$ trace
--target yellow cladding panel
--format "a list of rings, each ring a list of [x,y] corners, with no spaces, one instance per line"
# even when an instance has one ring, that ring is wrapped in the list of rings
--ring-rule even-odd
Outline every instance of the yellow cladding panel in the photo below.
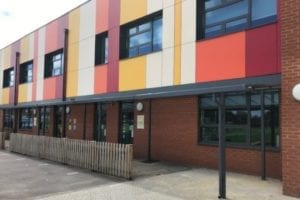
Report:
[[[146,15],[147,15],[147,0],[121,0],[121,10],[120,23],[123,24],[124,24],[135,19],[137,19]],[[150,0],[152,1],[154,0]]]
[[[2,90],[2,104],[9,104],[9,95],[10,89],[9,88],[5,88],[3,89]]]
[[[76,9],[69,14],[69,39],[68,54],[68,58],[72,58],[68,60],[68,64],[67,71],[68,69],[67,82],[67,97],[70,97],[77,96],[78,86],[78,78],[79,52],[79,48],[80,20],[80,9]]]
[[[5,48],[3,52],[4,56],[3,54],[3,65],[4,65],[3,67],[4,69],[12,67],[11,66],[11,47],[9,46]]]
[[[27,102],[27,95],[28,85],[26,84],[23,84],[19,85],[18,101],[20,103]]]
[[[74,43],[78,43],[79,42],[79,38],[80,30],[79,32],[80,22],[80,10],[79,8],[74,10],[69,14],[69,42],[70,44]]]
[[[29,47],[30,49],[29,44],[29,36],[27,36],[21,39],[20,50],[21,50],[20,53],[20,63],[22,63],[29,60],[29,50],[30,52]]]
[[[175,5],[175,42],[175,46],[174,65],[174,85],[177,85],[181,83],[181,10],[182,3],[181,2],[177,2]]]
[[[119,91],[124,91],[140,89],[144,89],[146,86],[146,63],[147,61],[146,56],[142,56],[140,57],[139,57],[122,61],[120,61],[119,68]]]

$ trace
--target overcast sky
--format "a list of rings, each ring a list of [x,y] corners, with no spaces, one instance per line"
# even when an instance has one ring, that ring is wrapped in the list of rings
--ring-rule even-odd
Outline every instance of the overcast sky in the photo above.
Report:
[[[0,0],[0,49],[8,45],[17,40],[21,37],[25,35],[42,26],[48,22],[60,16],[70,10],[74,8],[87,0]]]

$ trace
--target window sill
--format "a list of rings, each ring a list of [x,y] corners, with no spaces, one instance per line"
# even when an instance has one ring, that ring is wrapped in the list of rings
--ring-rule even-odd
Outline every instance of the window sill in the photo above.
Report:
[[[128,57],[120,58],[120,61],[128,60],[133,59],[140,57],[141,57],[153,54],[160,52],[161,52],[164,50],[162,49],[154,51],[153,51],[146,54],[139,55],[131,57]]]
[[[260,147],[258,145],[257,147],[244,145],[239,145],[227,144],[226,147],[228,149],[242,149],[246,150],[261,151]],[[216,147],[216,149],[219,145],[217,143],[201,142],[197,144],[199,145],[197,146],[205,146]],[[271,152],[280,153],[281,151],[280,147],[278,148],[266,147],[266,152]]]
[[[1,88],[5,89],[8,88],[13,88],[15,86],[5,86]]]
[[[34,82],[33,81],[29,82],[19,83],[19,85],[24,85],[29,84]]]
[[[95,64],[96,69],[98,67],[103,67],[108,65],[108,62],[106,63]]]
[[[52,78],[56,78],[64,75],[62,74],[53,76],[45,77],[44,76],[44,80]]]
[[[249,27],[245,29],[229,32],[223,33],[219,35],[213,36],[206,38],[197,39],[197,42],[201,42],[210,40],[222,37],[241,32],[243,32],[251,30],[258,28],[260,28],[266,26],[273,25],[278,23],[278,20],[268,23],[264,24],[262,24],[250,27]]]

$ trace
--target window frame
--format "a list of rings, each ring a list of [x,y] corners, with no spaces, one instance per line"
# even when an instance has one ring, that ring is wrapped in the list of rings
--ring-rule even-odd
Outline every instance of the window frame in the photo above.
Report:
[[[95,36],[95,66],[101,65],[108,64],[108,62],[109,54],[108,56],[109,50],[109,46],[108,33],[107,31],[105,32],[100,33]],[[107,52],[107,57],[106,55]]]
[[[95,115],[94,140],[98,142],[106,142],[107,140],[107,112],[108,104],[106,103],[96,103],[95,106],[96,107],[95,111]],[[105,127],[103,131],[101,125],[102,125],[104,124]]]
[[[3,71],[3,80],[2,87],[5,88],[14,87],[15,83],[15,77],[16,79],[15,74],[14,67],[9,67],[11,68],[5,69]],[[13,77],[12,79],[12,75],[13,73]]]
[[[154,48],[154,22],[158,20],[164,20],[163,19],[163,12],[161,11],[157,11],[159,12],[154,13],[121,26],[120,31],[120,59],[124,59],[128,58],[128,59],[140,56],[146,55],[151,53],[158,52],[162,50],[162,45],[161,46],[161,48],[155,49]],[[130,48],[130,38],[149,32],[151,35],[151,40],[147,43],[139,44],[135,46]],[[144,53],[140,53],[140,47],[141,47],[146,45],[150,45],[151,50],[148,52]],[[139,31],[139,27],[142,25],[146,24],[151,22],[150,27],[150,28],[145,30]],[[129,51],[133,48],[137,48],[137,54],[135,55],[130,56]],[[136,33],[130,34],[130,30],[134,28],[138,29]],[[162,30],[161,35],[163,35],[163,31]],[[163,26],[163,21],[162,21],[162,25],[160,26]],[[162,41],[161,40],[161,44],[164,42]]]
[[[38,131],[39,135],[45,135],[49,132],[50,122],[51,111],[50,107],[44,106],[45,107],[40,107],[39,110],[38,122],[39,124]],[[46,125],[47,124],[49,125]]]
[[[225,118],[225,123],[224,128],[244,128],[246,131],[246,143],[226,142],[227,147],[240,148],[255,149],[259,149],[261,145],[252,145],[252,139],[251,141],[252,135],[251,131],[252,127],[251,122],[251,112],[254,110],[261,110],[261,105],[251,105],[251,96],[257,94],[261,95],[260,93],[250,92],[238,92],[234,93],[229,93],[225,94],[225,100],[227,95],[228,96],[239,94],[246,96],[246,105],[242,106],[241,105],[235,106],[229,106],[225,105],[224,111],[234,109],[246,109],[248,113],[247,116],[247,123],[243,125],[234,125],[226,124],[226,115]],[[218,131],[218,123],[214,124],[203,124],[203,112],[206,110],[218,110],[218,106],[213,106],[201,107],[201,97],[209,96],[214,94],[208,94],[199,96],[198,103],[199,129],[198,130],[198,145],[208,145],[217,146],[219,141],[203,141],[203,133],[202,128],[216,128]],[[278,104],[274,105],[268,105],[264,104],[264,110],[273,108],[278,111],[278,134],[280,139],[280,98],[278,98]],[[269,150],[279,151],[281,148],[281,142],[279,138],[278,148],[277,146],[271,146],[266,143],[266,148]],[[264,99],[266,94],[273,94],[277,93],[279,97],[281,90],[277,89],[273,89],[264,91]],[[226,139],[226,132],[225,137]]]
[[[14,120],[14,110],[12,109],[3,109],[3,128],[6,129],[11,129],[13,128]],[[7,118],[9,118],[8,122],[7,119]],[[8,126],[6,125],[9,124]]]
[[[263,18],[267,21],[261,22],[256,24],[252,19],[253,13],[254,13],[252,8],[253,2],[254,0],[246,0],[248,7],[247,11],[248,10],[246,14],[226,19],[217,23],[211,24],[207,28],[206,23],[206,13],[215,11],[220,9],[225,8],[243,1],[243,0],[221,0],[221,4],[207,9],[205,9],[205,2],[203,1],[197,1],[197,24],[197,40],[204,40],[222,36],[229,34],[255,28],[257,27],[264,26],[269,24],[276,23],[278,19],[278,1],[276,0],[276,15],[270,16]],[[246,27],[244,28],[238,28],[235,30],[230,31],[226,31],[226,24],[230,23],[231,22],[235,22],[236,20],[240,20],[242,19],[246,19]],[[214,27],[219,25],[221,26],[220,33],[216,34],[217,35],[207,36],[205,34],[205,30],[210,27],[210,28]],[[272,18],[270,17],[274,17],[274,19],[269,19],[267,18]]]
[[[45,79],[58,76],[62,76],[64,72],[64,54],[63,49],[60,49],[53,52],[49,53],[45,55],[44,68],[44,79]],[[60,59],[61,64],[60,68],[60,72],[59,74],[55,74],[55,69],[54,65],[55,61],[59,61]],[[59,59],[54,60],[54,57],[60,55],[61,55],[61,58]]]
[[[20,73],[19,82],[20,84],[31,83],[33,82],[33,60],[20,64]],[[29,68],[27,67],[31,66],[31,76],[27,75],[29,74],[28,71],[29,73]],[[30,81],[28,77],[31,77],[31,79]]]

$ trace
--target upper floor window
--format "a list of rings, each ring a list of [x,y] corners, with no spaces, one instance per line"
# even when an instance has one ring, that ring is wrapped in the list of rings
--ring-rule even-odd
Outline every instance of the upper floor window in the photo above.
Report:
[[[197,1],[198,17],[198,39],[204,38],[208,38],[231,32],[237,31],[269,23],[276,21],[277,15],[277,0],[211,0],[207,0],[205,1]]]
[[[133,57],[146,54],[153,52],[158,51],[162,49],[162,12],[157,13],[153,14],[144,18],[123,26],[121,29],[121,48],[120,57],[122,58]]]
[[[31,60],[30,62],[24,63],[20,65],[20,81],[21,85],[23,83],[29,83],[33,81],[33,63]]]
[[[15,76],[14,70],[13,68],[9,68],[9,69],[4,70],[3,75],[3,88],[7,87],[11,87],[14,86]]]
[[[62,49],[48,54],[45,57],[45,70],[44,77],[46,78],[55,76],[62,75],[63,71],[63,51]]]
[[[95,65],[105,64],[108,63],[108,36],[107,32],[99,34],[96,37],[95,54]]]

